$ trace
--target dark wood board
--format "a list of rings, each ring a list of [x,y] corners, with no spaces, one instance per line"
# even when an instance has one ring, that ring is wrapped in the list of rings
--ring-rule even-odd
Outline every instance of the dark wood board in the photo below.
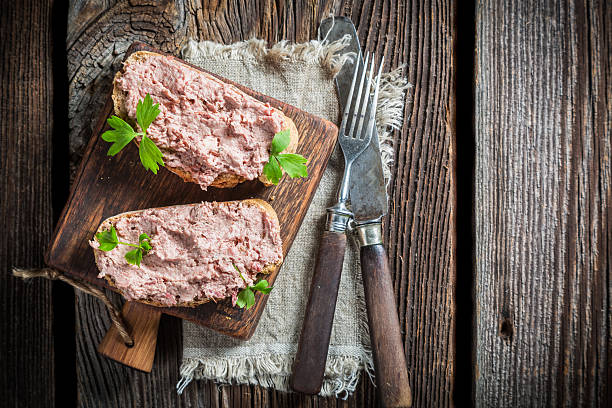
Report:
[[[456,61],[451,50],[456,33],[453,19],[454,2],[374,0],[358,1],[338,0],[273,2],[268,0],[230,0],[221,2],[178,0],[157,3],[148,1],[117,2],[112,0],[76,1],[70,4],[67,45],[70,86],[70,144],[73,163],[78,163],[93,129],[87,115],[102,109],[114,72],[118,69],[124,52],[134,40],[144,41],[177,55],[187,39],[211,40],[226,44],[253,37],[262,38],[272,43],[282,39],[301,42],[316,38],[319,21],[332,13],[350,17],[355,23],[364,48],[386,58],[385,70],[406,64],[406,74],[413,87],[408,93],[405,124],[393,134],[396,152],[390,188],[390,212],[385,221],[385,240],[392,269],[415,406],[450,406],[455,373],[453,280],[455,275],[453,212],[455,208],[452,148],[455,136],[452,80],[457,63],[472,63],[469,59]],[[252,385],[218,387],[212,382],[202,381],[192,382],[181,397],[175,393],[182,352],[180,321],[167,315],[162,317],[155,364],[150,375],[126,368],[99,355],[95,349],[111,324],[104,307],[97,299],[78,294],[75,306],[79,405],[84,407],[111,406],[184,407],[278,407],[373,407],[377,392],[367,378],[361,380],[354,395],[346,400],[284,393]],[[112,294],[117,304],[121,297]]]
[[[52,76],[51,2],[30,1],[2,3],[0,10],[0,82],[0,225],[3,231],[0,238],[0,405],[7,407],[53,406],[55,402],[55,344],[52,330],[53,326],[52,283],[44,280],[23,281],[10,275],[11,266],[42,267],[44,248],[51,235],[53,222],[51,175],[54,125],[52,103],[55,91]],[[36,28],[24,30],[23,26]]]
[[[608,407],[612,405],[611,325],[612,194],[611,137],[612,99],[612,4],[608,1],[540,1],[508,2],[478,1],[476,8],[475,126],[476,130],[475,207],[476,324],[475,399],[478,406],[514,407],[529,406]]]
[[[184,182],[175,174],[162,168],[156,176],[140,165],[136,146],[132,143],[127,150],[114,157],[106,156],[110,144],[101,139],[100,135],[109,128],[106,122],[112,111],[112,103],[109,95],[105,109],[94,119],[97,123],[79,169],[71,194],[58,223],[47,253],[46,260],[48,264],[71,275],[102,287],[111,288],[104,279],[97,278],[98,270],[88,243],[103,220],[111,216],[128,211],[205,201],[226,201],[259,198],[268,202],[275,210],[279,219],[284,256],[288,252],[312,199],[337,139],[337,127],[332,123],[228,80],[223,79],[226,83],[231,83],[252,96],[277,108],[294,121],[299,133],[298,153],[308,158],[308,177],[304,179],[291,179],[285,176],[277,186],[267,187],[256,180],[243,183],[231,189],[210,188],[205,192],[197,184]],[[227,335],[241,339],[249,339],[254,332],[269,297],[257,294],[254,306],[247,310],[232,306],[230,299],[217,302],[211,302],[195,307],[176,307],[156,308],[164,313],[187,319]],[[137,51],[162,52],[143,43],[136,42],[127,50],[126,57]],[[278,267],[265,277],[272,286],[279,271]]]

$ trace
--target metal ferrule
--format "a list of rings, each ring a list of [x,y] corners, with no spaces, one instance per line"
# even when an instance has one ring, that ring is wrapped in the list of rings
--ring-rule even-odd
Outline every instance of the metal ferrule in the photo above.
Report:
[[[382,225],[381,221],[377,220],[377,221],[362,223],[355,223],[354,230],[357,235],[358,240],[360,247],[369,246],[383,243],[382,238]]]
[[[353,214],[348,209],[344,203],[339,203],[331,207],[327,208],[327,212],[326,225],[325,227],[326,231],[345,233],[347,229],[349,221],[353,218]]]

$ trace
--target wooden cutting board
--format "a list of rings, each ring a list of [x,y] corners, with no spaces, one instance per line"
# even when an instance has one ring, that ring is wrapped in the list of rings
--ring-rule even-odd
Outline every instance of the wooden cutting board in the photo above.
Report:
[[[277,186],[267,187],[257,181],[245,182],[232,189],[221,189],[211,188],[203,192],[197,184],[184,182],[178,176],[163,168],[156,175],[144,169],[140,163],[136,145],[132,142],[120,153],[113,158],[106,155],[110,144],[102,140],[100,136],[108,127],[105,120],[112,114],[112,102],[109,96],[106,106],[92,121],[96,123],[92,136],[84,155],[68,201],[63,210],[46,255],[47,264],[70,275],[87,281],[101,287],[110,288],[104,279],[97,279],[98,271],[94,261],[93,251],[88,245],[99,225],[106,218],[126,211],[179,204],[185,204],[206,201],[225,201],[259,197],[269,202],[276,211],[280,222],[284,255],[288,252],[312,199],[336,142],[338,128],[332,123],[289,105],[241,86],[231,81],[221,78],[256,98],[277,108],[294,121],[299,133],[299,146],[296,152],[308,158],[308,179],[290,179],[286,176]],[[255,306],[248,310],[233,307],[229,299],[192,308],[173,307],[163,308],[148,307],[160,310],[165,313],[189,320],[227,335],[241,339],[249,339],[254,332],[268,298],[257,293]],[[127,52],[126,57],[139,50],[162,52],[142,43],[134,43]],[[265,278],[273,285],[279,271],[277,271]]]

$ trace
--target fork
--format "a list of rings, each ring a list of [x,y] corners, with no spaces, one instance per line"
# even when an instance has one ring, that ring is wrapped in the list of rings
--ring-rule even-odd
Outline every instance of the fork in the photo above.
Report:
[[[369,98],[372,79],[372,74],[374,67],[374,58],[372,58],[367,84],[365,86],[366,90],[362,101],[363,82],[365,78],[370,54],[366,54],[363,70],[360,83],[355,101],[352,98],[357,77],[358,69],[355,69],[341,124],[339,131],[338,141],[341,147],[345,161],[345,168],[338,196],[338,203],[327,212],[337,206],[345,208],[349,197],[349,184],[351,168],[356,158],[366,149],[370,142],[372,137],[372,132],[375,122],[375,114],[378,96],[379,81],[381,71],[384,61],[384,57],[382,58],[379,68],[373,98]],[[364,120],[367,111],[369,113],[364,132]],[[346,229],[346,222],[342,231],[343,233]],[[347,124],[349,116],[351,120]],[[351,108],[354,112],[350,114]],[[358,119],[358,124],[356,128],[355,127]],[[352,106],[354,101],[356,106]],[[350,130],[347,132],[347,126]]]
[[[339,131],[338,138],[345,160],[345,169],[335,205],[327,209],[326,225],[319,247],[301,334],[291,379],[291,386],[296,391],[308,394],[317,394],[321,389],[329,345],[346,244],[346,230],[352,214],[347,206],[349,198],[349,184],[351,168],[355,160],[367,147],[371,140],[374,126],[381,70],[384,60],[382,59],[373,85],[374,58],[367,54],[359,76],[359,65],[355,68]],[[370,95],[373,86],[374,96]],[[360,80],[356,90],[358,76]]]

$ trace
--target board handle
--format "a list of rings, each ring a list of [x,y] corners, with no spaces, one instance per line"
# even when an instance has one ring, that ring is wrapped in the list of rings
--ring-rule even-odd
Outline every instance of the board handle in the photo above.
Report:
[[[346,245],[346,235],[340,232],[324,231],[318,252],[302,329],[301,335],[290,381],[291,387],[295,391],[307,394],[317,394],[322,386],[337,297]]]
[[[375,375],[380,402],[383,407],[410,407],[412,400],[405,356],[390,271],[388,265],[386,253],[382,244],[361,246],[360,253],[361,265],[366,299],[369,329],[375,366]]]
[[[133,347],[128,347],[121,337],[116,327],[112,324],[98,348],[98,352],[107,357],[130,367],[146,372],[151,371],[155,355],[156,345],[161,312],[153,308],[137,302],[126,301],[122,309],[122,317],[134,341]]]

